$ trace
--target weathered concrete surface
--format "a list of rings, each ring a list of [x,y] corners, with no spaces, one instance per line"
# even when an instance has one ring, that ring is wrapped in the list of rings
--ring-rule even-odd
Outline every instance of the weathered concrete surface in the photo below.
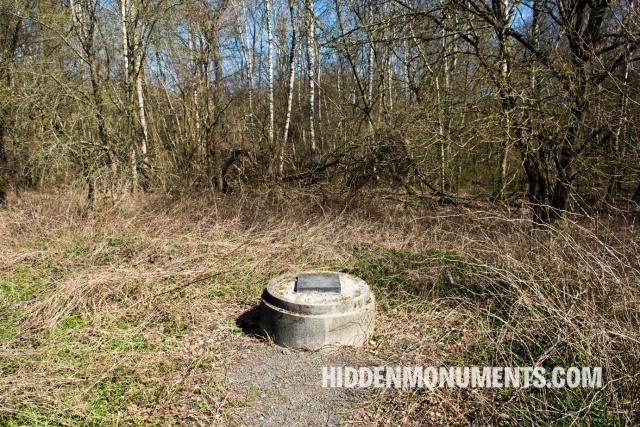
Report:
[[[265,334],[278,345],[292,348],[308,350],[326,350],[343,346],[360,346],[364,344],[373,331],[375,316],[375,298],[367,284],[360,279],[344,273],[330,273],[339,275],[340,283],[340,293],[310,292],[296,292],[296,278],[299,273],[289,273],[277,277],[270,281],[262,296],[261,326]],[[314,274],[323,272],[304,272]]]

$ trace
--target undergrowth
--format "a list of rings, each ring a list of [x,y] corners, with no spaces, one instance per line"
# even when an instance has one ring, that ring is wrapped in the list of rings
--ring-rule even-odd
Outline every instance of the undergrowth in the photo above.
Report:
[[[378,324],[367,349],[380,364],[419,366],[603,366],[605,387],[601,389],[444,390],[369,393],[370,422],[380,423],[399,410],[408,424],[547,425],[631,425],[639,420],[640,324],[638,238],[614,222],[596,232],[586,219],[575,220],[567,231],[529,231],[526,212],[439,210],[393,205],[361,206],[348,211],[304,204],[305,195],[290,199],[259,196],[206,200],[168,201],[148,196],[86,215],[79,209],[81,198],[28,194],[0,212],[0,425],[69,425],[228,424],[233,414],[251,407],[251,399],[236,395],[224,384],[223,373],[248,348],[265,344],[241,330],[236,319],[255,306],[268,279],[282,272],[322,267],[345,271],[361,277],[371,285],[378,300]]]

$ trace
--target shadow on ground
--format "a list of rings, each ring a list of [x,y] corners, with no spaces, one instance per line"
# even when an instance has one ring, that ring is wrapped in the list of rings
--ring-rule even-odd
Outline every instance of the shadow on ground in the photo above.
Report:
[[[241,329],[243,333],[252,338],[262,341],[268,341],[260,327],[260,321],[261,307],[260,305],[256,305],[236,318],[235,322],[237,327]]]

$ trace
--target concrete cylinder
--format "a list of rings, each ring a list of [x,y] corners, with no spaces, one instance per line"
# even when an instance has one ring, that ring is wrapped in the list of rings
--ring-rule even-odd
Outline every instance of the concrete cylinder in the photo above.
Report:
[[[345,273],[318,271],[283,274],[271,280],[262,294],[261,326],[264,333],[276,344],[291,348],[309,350],[324,350],[344,346],[362,346],[367,340],[373,331],[375,315],[375,298],[369,287],[363,280]]]

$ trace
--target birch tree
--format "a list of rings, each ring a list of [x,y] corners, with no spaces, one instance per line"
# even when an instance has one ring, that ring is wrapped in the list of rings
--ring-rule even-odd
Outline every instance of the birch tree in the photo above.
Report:
[[[274,73],[273,54],[274,50],[273,39],[272,18],[271,13],[271,0],[265,0],[266,15],[267,23],[268,54],[268,97],[269,119],[267,131],[268,135],[268,145],[270,150],[273,150],[274,144],[274,119],[275,115],[274,94]]]
[[[316,165],[316,156],[315,119],[315,31],[315,27],[314,4],[313,0],[305,0],[306,15],[307,57],[307,69],[309,84],[309,92],[308,96],[309,104],[309,133],[310,161],[312,167]]]
[[[278,168],[280,176],[282,176],[284,172],[284,155],[287,144],[288,144],[289,130],[291,119],[295,78],[295,60],[297,43],[296,45],[296,23],[294,5],[293,0],[288,0],[288,5],[290,18],[291,32],[291,45],[289,53],[288,66],[287,104],[286,106],[285,121],[283,133],[283,137],[281,142],[279,156],[279,164]]]
[[[149,165],[148,153],[149,135],[143,89],[144,67],[144,54],[146,50],[145,36],[147,32],[147,27],[145,14],[146,10],[142,11],[136,0],[121,0],[121,16],[122,50],[126,100],[125,112],[129,125],[133,125],[131,112],[136,111],[140,132],[133,132],[140,135],[139,145],[135,138],[131,138],[130,151],[132,182],[132,190],[136,191],[139,187],[139,172],[143,173],[143,187],[147,186],[146,170]],[[139,150],[142,157],[141,167],[138,157]]]

